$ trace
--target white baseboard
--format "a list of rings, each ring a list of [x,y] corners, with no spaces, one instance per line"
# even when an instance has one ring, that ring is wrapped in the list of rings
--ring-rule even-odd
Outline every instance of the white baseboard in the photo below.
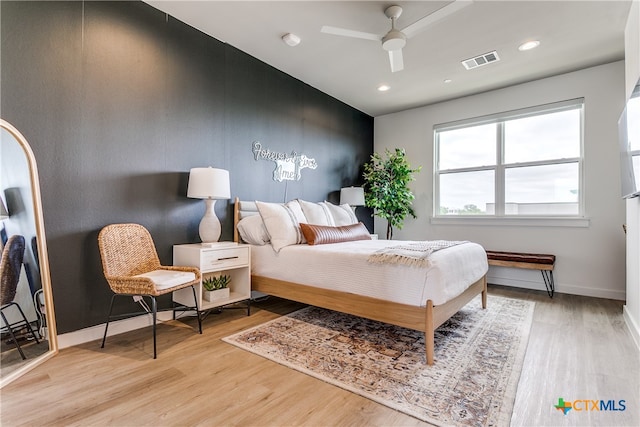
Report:
[[[564,293],[568,294],[586,296],[624,301],[626,298],[626,292],[623,290],[617,290],[598,288],[588,288],[555,282],[555,291],[559,293]],[[540,276],[540,281],[534,281],[500,277],[489,275],[487,277],[488,283],[506,286],[544,291],[547,292],[541,275]]]
[[[627,304],[623,308],[623,317],[628,328],[637,347],[640,351],[640,326],[631,315],[627,308]]]
[[[104,333],[105,323],[95,326],[63,334],[57,336],[58,342],[58,347],[61,349],[93,341],[102,339]],[[109,322],[108,336],[116,335],[145,327],[152,326],[152,320],[151,315],[143,315],[116,321]],[[171,312],[160,312],[156,314],[158,322],[171,320],[172,316]]]

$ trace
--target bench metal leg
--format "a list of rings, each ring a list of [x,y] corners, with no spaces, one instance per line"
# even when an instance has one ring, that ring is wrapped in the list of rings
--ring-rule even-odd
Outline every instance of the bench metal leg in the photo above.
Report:
[[[541,270],[541,271],[549,297],[553,298],[555,287],[553,275],[553,271],[551,270]]]

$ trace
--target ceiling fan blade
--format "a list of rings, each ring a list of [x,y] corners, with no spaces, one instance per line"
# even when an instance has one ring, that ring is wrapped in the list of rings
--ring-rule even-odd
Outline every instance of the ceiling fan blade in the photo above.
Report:
[[[473,0],[455,0],[455,1],[445,6],[429,15],[426,16],[413,23],[401,30],[407,38],[411,38],[427,28],[430,25],[452,14],[473,3]]]
[[[404,68],[402,50],[396,50],[394,51],[389,51],[389,58],[392,72],[402,71]]]
[[[379,42],[381,40],[381,36],[375,34],[346,29],[336,27],[326,26],[321,27],[321,32],[323,33],[341,36],[377,41]]]

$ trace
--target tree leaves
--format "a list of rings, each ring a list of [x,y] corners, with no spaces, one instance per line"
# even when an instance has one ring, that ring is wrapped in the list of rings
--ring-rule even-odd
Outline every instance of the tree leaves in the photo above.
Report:
[[[393,235],[393,227],[402,228],[404,220],[407,215],[416,216],[411,204],[415,197],[407,185],[415,179],[413,174],[419,172],[421,168],[412,169],[407,161],[404,149],[396,148],[394,152],[386,149],[384,158],[378,153],[373,154],[370,161],[364,165],[365,195],[365,202],[366,206],[374,209],[374,214],[388,221],[387,230],[387,239],[391,239]]]

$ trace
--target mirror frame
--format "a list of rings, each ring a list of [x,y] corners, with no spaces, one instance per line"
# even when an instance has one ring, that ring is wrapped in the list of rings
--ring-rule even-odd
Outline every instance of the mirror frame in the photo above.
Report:
[[[46,353],[31,360],[27,360],[23,366],[11,373],[0,379],[0,389],[8,384],[49,359],[58,353],[57,333],[52,293],[46,237],[45,232],[38,172],[35,157],[29,144],[23,135],[13,126],[4,120],[0,118],[0,128],[4,129],[16,139],[24,152],[28,163],[34,213],[36,234],[38,241],[38,253],[41,281],[47,320],[47,338],[49,345],[49,349]]]

